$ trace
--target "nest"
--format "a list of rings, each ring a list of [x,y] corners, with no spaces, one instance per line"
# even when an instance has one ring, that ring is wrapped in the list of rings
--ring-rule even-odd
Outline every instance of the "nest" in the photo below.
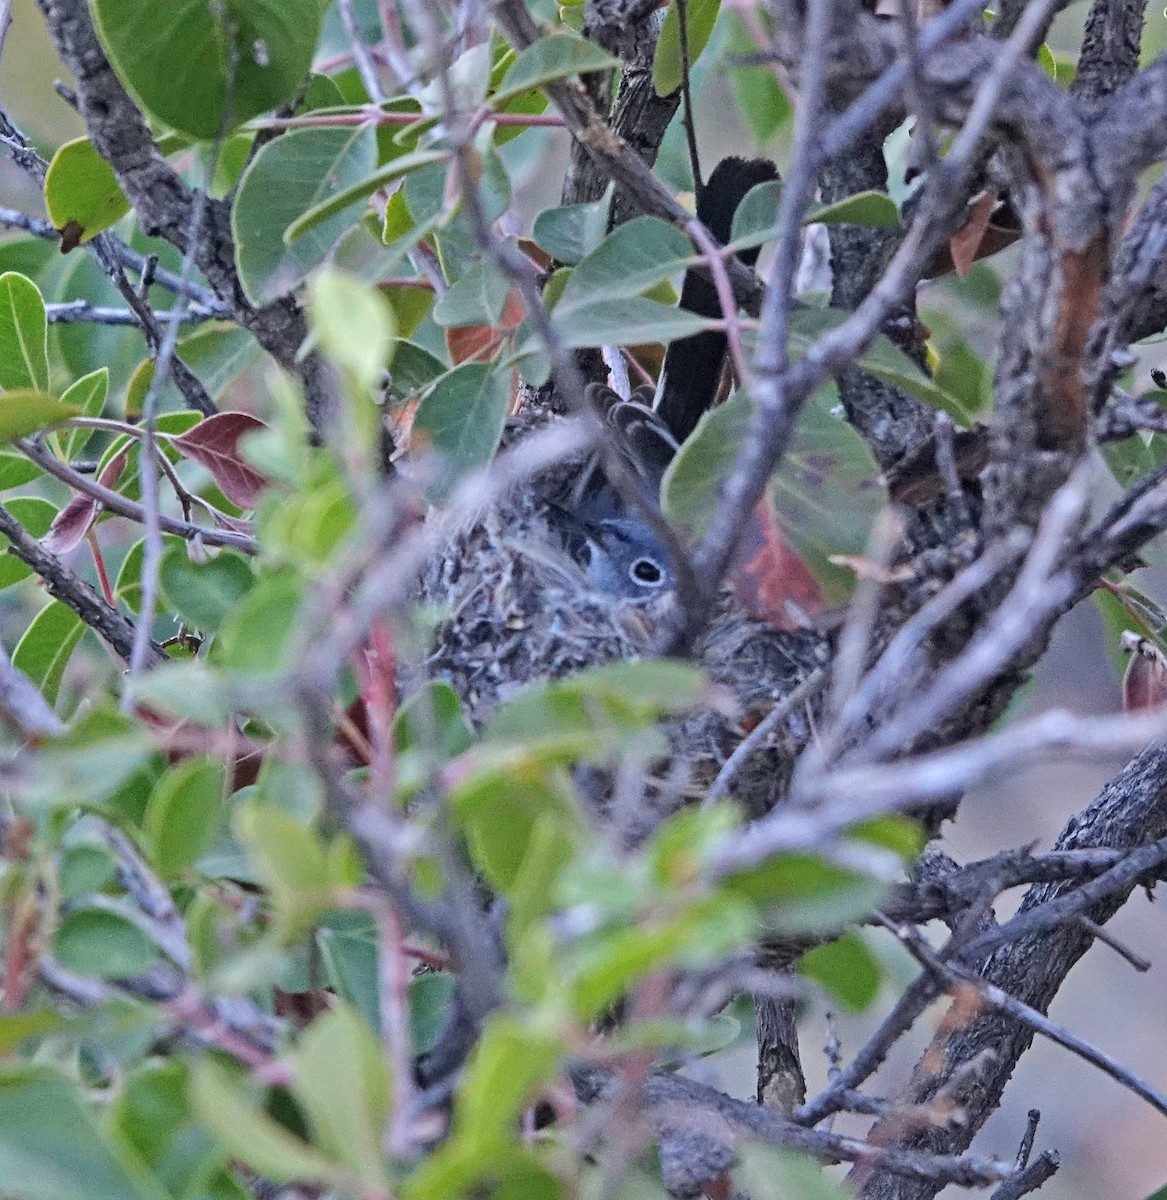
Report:
[[[462,699],[473,722],[480,726],[500,703],[528,682],[561,678],[588,667],[649,654],[674,602],[671,594],[640,604],[596,591],[566,550],[553,512],[565,500],[584,465],[582,460],[560,464],[482,511],[427,563],[417,589],[420,601],[443,612],[419,673],[448,681]],[[819,633],[780,631],[751,617],[726,593],[693,656],[716,684],[712,703],[670,723],[666,730],[673,759],[654,765],[639,816],[623,832],[634,842],[680,804],[701,795],[748,730],[827,658],[827,644]],[[807,714],[795,712],[739,774],[733,793],[751,818],[768,811],[784,794],[796,753],[811,735]],[[583,790],[604,808],[611,781],[588,777]]]

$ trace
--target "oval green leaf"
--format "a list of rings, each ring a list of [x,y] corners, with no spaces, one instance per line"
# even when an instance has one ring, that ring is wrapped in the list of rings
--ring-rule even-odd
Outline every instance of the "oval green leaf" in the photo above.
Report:
[[[299,286],[310,270],[322,262],[339,237],[356,222],[358,198],[290,244],[283,240],[288,226],[334,193],[360,183],[378,167],[376,127],[368,124],[357,127],[315,127],[292,130],[261,148],[243,174],[231,215],[240,278],[248,298],[257,305],[269,302]]]
[[[0,389],[32,389],[44,393],[49,389],[49,373],[47,351],[47,323],[44,300],[35,284],[22,274],[10,271],[0,274]]]
[[[112,168],[97,152],[88,138],[78,138],[61,146],[51,160],[44,182],[45,205],[49,218],[57,230],[67,239],[68,248],[85,243],[114,224],[130,211],[131,206],[120,186]]]
[[[307,75],[320,33],[324,7],[320,0],[168,0],[164,7],[147,0],[93,0],[92,7],[101,39],[118,76],[149,113],[163,123],[194,138],[206,140],[291,98]]]

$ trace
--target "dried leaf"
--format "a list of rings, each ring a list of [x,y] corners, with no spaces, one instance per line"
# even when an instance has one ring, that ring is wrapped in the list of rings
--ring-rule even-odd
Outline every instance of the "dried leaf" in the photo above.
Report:
[[[54,519],[48,531],[41,540],[42,546],[52,554],[61,555],[69,553],[83,541],[102,510],[102,505],[98,500],[80,493],[69,501]],[[97,482],[107,488],[115,488],[127,464],[129,444],[111,459],[102,470]]]
[[[63,555],[76,548],[84,539],[100,512],[99,501],[82,494],[74,497],[60,511],[54,519],[47,533],[41,540],[41,545],[52,554]]]
[[[988,228],[990,216],[996,203],[995,194],[984,190],[976,196],[967,207],[968,218],[962,228],[950,238],[949,245],[953,263],[957,274],[962,277],[967,273],[977,258],[985,233]]]
[[[520,325],[525,315],[525,309],[516,291],[512,289],[507,296],[501,322],[498,326],[484,325],[474,325],[448,328],[445,332],[446,345],[454,366],[469,362],[486,362],[492,360],[505,341]]]
[[[1122,683],[1122,690],[1124,711],[1133,712],[1157,707],[1167,702],[1167,658],[1159,647],[1150,640],[1131,633],[1123,634],[1123,648],[1132,653]]]
[[[768,501],[763,501],[755,510],[748,524],[743,540],[743,562],[733,573],[732,581],[735,593],[750,614],[781,630],[791,631],[806,627],[809,618],[824,611],[827,605],[818,583],[809,568],[784,537]]]

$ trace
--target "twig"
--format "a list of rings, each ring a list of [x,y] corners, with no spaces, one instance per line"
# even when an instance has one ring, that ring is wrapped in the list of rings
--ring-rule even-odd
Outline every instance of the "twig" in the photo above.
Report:
[[[990,1200],[1017,1200],[1041,1188],[1060,1168],[1060,1158],[1056,1151],[1043,1151],[1033,1163],[1005,1181],[991,1193]]]
[[[96,305],[84,300],[46,304],[46,318],[49,324],[63,324],[86,323],[110,326],[140,326],[140,320],[137,314],[129,309]],[[191,307],[177,311],[155,311],[153,315],[159,324],[165,325],[176,320],[184,324],[194,324],[220,318],[223,314],[198,307]]]
[[[73,489],[98,501],[109,511],[141,523],[146,519],[141,505],[102,485],[61,462],[36,442],[24,439],[17,443],[19,449],[38,466]],[[253,537],[234,531],[201,526],[160,514],[160,527],[163,531],[175,534],[188,540],[198,538],[208,545],[230,546],[248,554],[258,553],[258,544]]]
[[[1090,937],[1103,943],[1113,950],[1136,970],[1142,973],[1148,972],[1153,964],[1150,960],[1138,954],[1102,926],[1080,914],[1076,919],[1077,923]]]
[[[968,961],[980,960],[998,947],[1057,927],[1079,918],[1105,897],[1125,892],[1144,877],[1152,878],[1167,860],[1167,838],[1161,838],[1153,843],[1133,849],[1116,864],[1092,880],[1041,904],[1019,913],[1009,921],[993,930],[980,935],[967,946],[965,952]]]
[[[792,162],[781,193],[774,257],[762,305],[752,394],[756,404],[744,445],[724,487],[711,527],[696,555],[697,573],[702,585],[693,603],[684,606],[684,625],[676,631],[674,650],[687,645],[701,627],[741,538],[746,515],[754,509],[773,470],[779,460],[806,394],[787,390],[789,321],[794,278],[801,250],[801,224],[819,162],[816,149],[822,117],[833,0],[820,0],[808,8],[803,37],[802,79],[794,130]]]
[[[712,804],[725,795],[737,773],[749,758],[766,740],[784,720],[820,691],[826,681],[827,675],[825,669],[821,668],[811,673],[790,693],[781,699],[759,723],[737,746],[723,765],[702,802],[703,807]]]
[[[373,103],[379,105],[385,100],[385,95],[373,60],[368,47],[362,39],[352,0],[337,0],[337,7],[345,33],[350,43],[354,60],[363,85]]]
[[[967,970],[941,962],[915,930],[888,922],[887,927],[922,966],[932,973],[947,991],[953,992],[964,986],[972,987],[987,1005],[1058,1044],[1095,1066],[1148,1103],[1163,1115],[1167,1117],[1167,1096],[1112,1057],[1079,1037],[1030,1006],[1010,996],[1001,989]]]
[[[72,572],[54,555],[44,549],[6,509],[0,506],[0,531],[9,541],[8,551],[27,564],[44,582],[49,593],[73,610],[84,622],[102,637],[121,659],[128,662],[133,651],[135,632],[135,625],[114,609],[86,582]],[[162,662],[166,656],[156,643],[150,642],[147,653],[151,662]]]

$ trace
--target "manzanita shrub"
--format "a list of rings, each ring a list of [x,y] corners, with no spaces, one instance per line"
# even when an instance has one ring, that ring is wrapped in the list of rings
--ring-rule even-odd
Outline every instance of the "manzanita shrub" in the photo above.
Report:
[[[696,711],[731,711],[734,700],[692,660],[644,657],[526,683],[480,720],[449,683],[417,669],[443,613],[415,603],[418,572],[503,485],[490,471],[519,398],[560,383],[575,352],[625,347],[634,373],[652,377],[661,345],[711,326],[676,304],[676,279],[706,251],[661,211],[614,223],[616,193],[536,209],[527,193],[567,142],[562,115],[628,61],[593,33],[590,3],[457,4],[287,0],[38,0],[88,130],[43,161],[4,117],[4,144],[42,188],[48,223],[30,216],[0,248],[0,583],[0,709],[5,717],[0,822],[0,1194],[36,1200],[245,1200],[283,1187],[368,1200],[695,1196],[818,1200],[850,1194],[812,1160],[883,1165],[896,1176],[985,1185],[1009,1173],[999,1161],[883,1150],[719,1093],[707,1082],[753,1038],[758,944],[789,946],[779,990],[860,1012],[894,989],[892,937],[864,928],[924,845],[908,794],[793,816],[771,846],[750,854],[747,818],[725,787],[685,805],[637,840],[612,837],[587,789],[668,788],[669,737]],[[753,615],[809,627],[864,586],[850,631],[869,629],[872,588],[913,578],[891,555],[880,464],[830,378],[813,388],[757,513]],[[945,243],[961,277],[936,286],[921,322],[857,339],[844,366],[970,437],[992,401],[992,367],[983,350],[1000,291],[981,257],[994,205],[978,203]],[[672,0],[648,61],[658,103],[689,82],[702,103],[728,78],[723,119],[740,139],[782,141],[793,112],[761,7]],[[839,226],[891,237],[905,219],[905,129],[886,142],[893,182],[792,210],[777,182],[754,189],[736,213],[731,248],[769,246],[808,225],[806,284],[784,323],[786,354],[816,363],[850,319],[811,270],[815,238]],[[745,387],[704,418],[669,467],[662,511],[694,543],[709,533],[759,415]],[[1161,432],[1108,445],[1109,464],[1123,487],[1164,464]],[[1155,643],[1158,608],[1113,575],[1104,608],[1114,634],[1133,623]],[[675,123],[660,150],[659,175],[683,184],[682,132]],[[964,995],[968,1023],[988,1000],[931,963],[935,989]],[[757,350],[756,321],[734,330],[741,355]],[[535,469],[513,458],[508,486],[521,487]],[[569,126],[607,150],[578,111]],[[681,1085],[651,1105],[653,1080]],[[1163,700],[1148,684],[1134,708]]]

